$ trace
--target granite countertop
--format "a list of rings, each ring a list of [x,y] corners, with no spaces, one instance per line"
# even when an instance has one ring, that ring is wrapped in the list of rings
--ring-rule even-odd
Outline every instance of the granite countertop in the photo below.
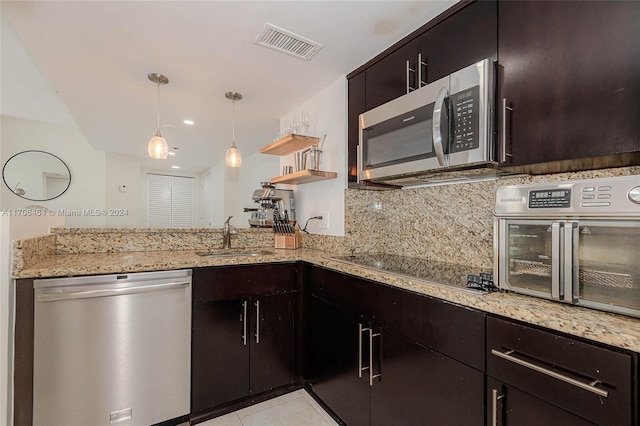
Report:
[[[621,348],[640,352],[640,319],[583,308],[512,293],[493,293],[480,295],[462,288],[445,285],[425,279],[418,279],[382,271],[332,259],[330,253],[309,249],[287,250],[267,248],[256,248],[259,256],[225,257],[203,257],[193,250],[178,250],[50,255],[31,267],[14,274],[14,278],[36,278],[151,271],[214,266],[296,261],[300,260],[342,272],[373,280],[486,312],[536,325]]]

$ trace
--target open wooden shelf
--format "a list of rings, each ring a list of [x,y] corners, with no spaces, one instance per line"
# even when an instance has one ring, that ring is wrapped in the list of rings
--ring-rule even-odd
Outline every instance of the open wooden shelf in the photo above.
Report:
[[[294,134],[290,134],[260,149],[260,153],[265,154],[284,156],[316,144],[319,142],[319,138],[309,136]]]
[[[319,171],[315,170],[303,170],[295,173],[275,177],[271,179],[271,184],[291,184],[295,185],[314,182],[323,180],[334,179],[338,176],[336,172]]]

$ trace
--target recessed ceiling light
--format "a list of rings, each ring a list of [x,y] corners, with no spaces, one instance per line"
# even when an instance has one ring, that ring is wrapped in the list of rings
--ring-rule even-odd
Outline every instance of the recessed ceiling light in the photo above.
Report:
[[[167,154],[169,155],[173,155],[171,156],[176,155],[176,152],[171,151]]]
[[[185,120],[182,122],[186,125],[193,125],[194,123],[194,121],[192,120],[187,120],[189,119]]]
[[[180,166],[176,166],[174,165],[172,166],[171,167],[171,168],[176,169],[180,169]]]

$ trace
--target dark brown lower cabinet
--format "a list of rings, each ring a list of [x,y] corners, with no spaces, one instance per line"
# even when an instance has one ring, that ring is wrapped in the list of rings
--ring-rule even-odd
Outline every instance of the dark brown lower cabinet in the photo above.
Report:
[[[256,330],[250,337],[250,386],[251,394],[259,393],[294,382],[294,312],[295,294],[288,294],[264,296],[256,298],[252,298],[250,303],[252,312],[249,316],[251,320],[251,331]]]
[[[225,404],[293,383],[296,378],[294,359],[295,355],[295,314],[297,297],[295,264],[266,264],[261,265],[203,268],[194,269],[194,295],[192,327],[192,416],[199,416]]]
[[[511,386],[489,377],[487,383],[487,426],[508,426],[512,425],[525,426],[592,426],[596,424],[587,421],[575,415]]]
[[[311,314],[310,339],[308,354],[309,377],[312,391],[344,422],[350,426],[362,426],[369,425],[370,407],[369,383],[358,370],[358,362],[361,348],[358,333],[359,328],[362,324],[358,316],[347,310],[340,308],[312,295],[310,304]],[[368,351],[362,356],[368,360]],[[368,372],[364,374],[368,377]]]
[[[249,373],[249,348],[243,344],[242,336],[243,332],[243,301],[238,299],[197,304],[193,305],[192,377],[192,412],[196,412],[220,405],[227,402],[247,396],[250,388]]]
[[[427,424],[442,425],[481,425],[484,414],[483,390],[484,384],[484,374],[434,350],[420,345],[391,330],[382,327],[372,335],[380,335],[373,339],[374,361],[373,376],[380,375],[373,382],[371,389],[371,425],[382,426],[397,424],[418,426]]]
[[[544,330],[502,319],[489,317],[487,321],[487,373],[488,377],[487,410],[489,419],[498,418],[497,424],[490,421],[488,425],[579,425],[594,424],[604,426],[630,426],[638,424],[637,377],[637,354],[589,343],[548,330]]]
[[[371,425],[400,425],[449,424],[471,425],[482,424],[484,420],[484,373],[413,341],[398,333],[371,321],[365,321],[356,314],[312,295],[311,300],[311,326],[309,376],[312,391],[348,426]]]
[[[287,384],[294,381],[293,349],[293,324],[294,294],[282,294],[242,299],[224,300],[193,305],[192,412],[204,410]]]

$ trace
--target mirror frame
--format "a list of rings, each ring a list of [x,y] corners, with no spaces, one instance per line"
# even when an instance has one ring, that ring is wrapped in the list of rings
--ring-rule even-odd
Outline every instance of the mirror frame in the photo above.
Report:
[[[2,171],[2,177],[5,185],[9,190],[10,192],[19,197],[31,201],[47,201],[52,200],[61,196],[68,190],[71,184],[71,172],[67,164],[59,157],[49,152],[40,150],[24,150],[26,151],[19,152],[13,155],[4,163]],[[5,176],[5,170],[8,163],[13,159],[21,154],[32,153],[43,153],[51,156],[60,161],[68,171],[69,181],[65,189],[59,194],[53,197],[44,199],[38,199],[30,198],[26,196],[17,194],[9,185]]]

